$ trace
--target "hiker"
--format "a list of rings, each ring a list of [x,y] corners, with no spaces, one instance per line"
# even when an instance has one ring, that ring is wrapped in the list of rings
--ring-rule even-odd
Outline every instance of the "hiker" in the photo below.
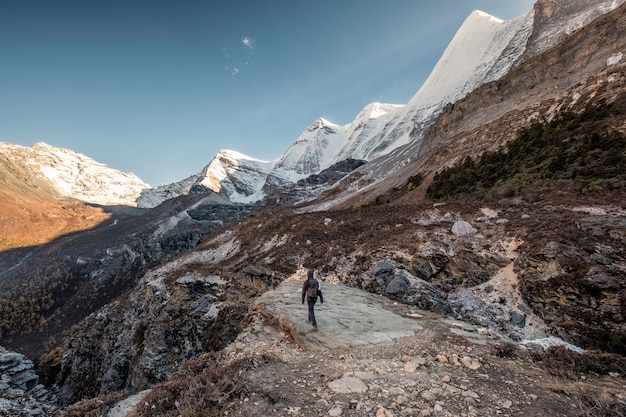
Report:
[[[323,296],[321,291],[320,284],[314,277],[314,270],[308,270],[307,275],[307,279],[304,281],[302,289],[302,304],[304,304],[306,297],[308,304],[309,314],[308,318],[309,322],[313,325],[314,329],[317,330],[317,324],[314,311],[314,306],[319,295],[321,304],[323,304]]]

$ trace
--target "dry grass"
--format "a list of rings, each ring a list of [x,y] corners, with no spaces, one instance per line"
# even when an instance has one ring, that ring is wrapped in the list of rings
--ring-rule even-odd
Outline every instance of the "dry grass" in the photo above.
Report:
[[[578,353],[561,346],[554,346],[543,352],[535,353],[534,357],[535,361],[540,363],[550,374],[564,378],[571,379],[577,379],[579,375],[592,373],[597,375],[604,376],[612,374],[626,375],[626,357],[620,355],[596,351],[586,351],[582,353]]]
[[[135,411],[131,413],[128,417],[220,417],[233,401],[243,398],[248,392],[247,381],[242,376],[246,371],[276,359],[265,356],[252,356],[229,360],[217,364],[215,355],[207,354],[197,357],[186,362],[171,379],[154,387],[151,391],[142,398]]]
[[[67,407],[62,417],[107,417],[110,408],[120,401],[127,397],[129,394],[125,392],[117,392],[106,396],[97,397],[92,399],[80,401]]]

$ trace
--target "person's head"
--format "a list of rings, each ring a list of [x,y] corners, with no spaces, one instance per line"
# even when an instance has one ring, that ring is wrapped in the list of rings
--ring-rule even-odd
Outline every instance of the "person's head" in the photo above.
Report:
[[[307,273],[307,278],[310,280],[314,278],[314,271],[311,269],[309,269]]]

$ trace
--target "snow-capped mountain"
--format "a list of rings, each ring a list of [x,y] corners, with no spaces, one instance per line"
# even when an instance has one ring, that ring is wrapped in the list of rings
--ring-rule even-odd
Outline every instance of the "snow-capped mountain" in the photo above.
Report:
[[[307,127],[283,155],[272,161],[261,161],[233,151],[222,150],[197,174],[176,183],[151,188],[133,174],[121,173],[82,155],[43,144],[34,145],[32,152],[38,156],[34,163],[61,195],[99,204],[121,204],[149,208],[180,195],[197,192],[213,191],[235,202],[249,203],[263,199],[272,189],[296,182],[343,160],[352,159],[371,161],[388,157],[388,163],[367,164],[359,169],[373,182],[406,163],[407,158],[419,151],[424,133],[446,105],[455,102],[482,85],[501,78],[525,58],[538,54],[597,17],[622,5],[626,0],[576,0],[568,1],[538,0],[533,9],[523,16],[504,21],[477,10],[470,14],[459,29],[428,78],[414,96],[405,105],[377,103],[368,104],[348,125],[340,126],[320,118]]]
[[[393,166],[401,166],[407,155],[418,152],[423,134],[446,105],[460,99],[478,87],[502,77],[524,58],[541,52],[554,45],[566,36],[599,16],[620,6],[625,0],[553,1],[539,0],[530,12],[514,19],[505,21],[478,10],[470,14],[458,31],[424,84],[406,105],[374,103],[367,105],[350,124],[339,126],[320,118],[309,126],[280,158],[270,162],[256,161],[260,170],[253,172],[246,168],[249,157],[239,158],[231,154],[235,159],[228,164],[231,168],[222,186],[232,201],[252,201],[263,196],[263,189],[296,181],[338,162],[350,158],[371,161],[393,153],[393,162],[376,171],[381,175],[388,175]],[[239,176],[245,177],[243,182],[251,186],[241,195],[236,184]],[[207,182],[204,178],[221,176],[210,173],[213,162],[204,171],[200,181]],[[369,171],[368,164],[359,169],[374,179],[378,176]],[[399,148],[409,145],[411,149],[404,153]],[[224,159],[221,154],[216,159]]]
[[[144,190],[137,202],[139,207],[155,207],[158,203],[177,196],[193,193],[214,192],[219,194],[233,202],[247,203],[256,201],[263,197],[262,186],[275,165],[275,161],[261,161],[231,150],[221,150],[201,172],[174,184],[161,185],[155,189]]]
[[[457,100],[480,85],[498,78],[507,72],[522,54],[533,27],[533,12],[509,21],[503,21],[480,11],[475,11],[466,20],[446,50],[424,85],[406,105],[375,103],[368,104],[351,123],[341,126],[320,118],[308,127],[280,158],[274,161],[268,162],[255,161],[255,170],[248,169],[248,164],[254,159],[222,150],[197,178],[197,185],[216,191],[223,190],[232,201],[247,202],[262,198],[264,188],[284,185],[316,173],[340,161],[350,158],[368,161],[388,154],[399,147],[408,143],[422,132],[446,104]],[[248,187],[237,187],[240,182]]]
[[[135,206],[138,198],[143,190],[150,187],[134,174],[126,173],[113,169],[86,156],[67,149],[54,147],[41,142],[37,143],[31,147],[24,147],[5,142],[0,142],[0,152],[4,155],[31,172],[32,177],[40,177],[48,181],[59,197],[73,198],[101,205],[120,205]]]
[[[403,106],[391,104],[372,103],[362,110],[353,122],[344,126],[339,126],[321,118],[309,126],[281,157],[272,161],[257,160],[233,151],[222,150],[199,174],[184,181],[185,185],[181,188],[180,183],[158,187],[165,194],[171,194],[172,186],[178,187],[186,192],[213,191],[223,194],[232,201],[245,203],[257,201],[265,197],[267,189],[294,183],[313,174],[317,174],[336,163],[348,159],[368,160],[374,154],[381,151],[381,144],[379,138],[385,126]],[[144,195],[153,194],[149,189]]]

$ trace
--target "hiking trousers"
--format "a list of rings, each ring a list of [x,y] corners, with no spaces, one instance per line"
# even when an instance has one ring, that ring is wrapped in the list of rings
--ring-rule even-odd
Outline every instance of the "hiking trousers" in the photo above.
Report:
[[[315,299],[308,299],[309,315],[309,320],[313,326],[317,326],[317,324],[315,316],[314,307],[317,300],[317,298],[313,298]]]

